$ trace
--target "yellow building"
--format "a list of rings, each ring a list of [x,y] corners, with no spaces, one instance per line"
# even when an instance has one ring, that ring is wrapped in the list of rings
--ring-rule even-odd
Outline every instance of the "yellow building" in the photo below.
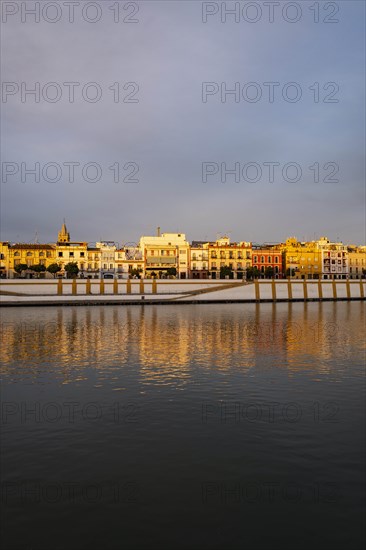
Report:
[[[6,278],[8,275],[8,269],[7,265],[9,252],[8,253],[9,247],[9,242],[0,242],[0,278]]]
[[[284,252],[285,266],[284,270],[287,277],[290,277],[298,279],[317,279],[321,278],[322,270],[322,253],[316,241],[308,242],[299,242],[295,237],[287,238],[286,242],[281,247]]]
[[[212,243],[207,244],[209,266],[208,267],[211,279],[215,279],[228,277],[232,279],[240,279],[245,278],[246,269],[252,265],[251,256],[252,258],[252,244],[248,242],[230,243],[229,237],[225,236]]]
[[[56,262],[62,268],[58,275],[63,277],[66,276],[65,265],[72,262],[76,263],[82,275],[87,270],[88,248],[88,244],[85,242],[71,242],[69,233],[64,222],[62,226],[61,230],[58,234],[58,238],[56,246]]]
[[[50,264],[55,263],[56,255],[55,246],[48,244],[16,244],[2,243],[1,255],[4,259],[1,260],[2,264],[5,268],[3,270],[8,278],[12,278],[20,276],[19,275],[14,268],[20,264],[27,265],[29,269],[23,271],[23,276],[31,278],[35,276],[35,273],[31,271],[33,266],[42,265],[47,269]],[[41,274],[41,276],[45,276],[45,274]]]

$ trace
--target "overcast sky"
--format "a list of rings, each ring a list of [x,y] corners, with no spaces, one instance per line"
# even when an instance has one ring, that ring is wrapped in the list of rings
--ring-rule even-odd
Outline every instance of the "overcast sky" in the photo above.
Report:
[[[70,24],[70,7],[59,1],[59,14],[52,5],[40,14],[40,22],[20,10],[22,2],[4,2],[2,32],[2,183],[2,240],[33,242],[37,230],[39,242],[54,242],[64,217],[73,240],[115,240],[121,244],[155,232],[157,225],[167,232],[184,231],[189,239],[215,239],[218,234],[229,233],[233,241],[276,242],[293,235],[302,240],[326,235],[333,240],[363,244],[365,240],[364,133],[364,38],[365,3],[360,1],[318,3],[301,1],[294,6],[274,6],[274,21],[270,22],[269,7],[262,2],[240,3],[239,22],[216,11],[222,2],[171,1],[120,2],[119,22],[114,22],[116,1],[75,4],[74,22]],[[37,184],[31,174],[21,174],[21,162],[29,169],[40,163],[40,180]],[[239,182],[233,173],[222,183],[222,162],[229,169],[240,166]],[[21,87],[32,88],[40,82],[39,102],[31,95],[21,96]],[[241,96],[221,95],[220,88],[233,89],[238,82]],[[88,181],[98,174],[91,164],[82,172],[86,163],[98,163],[102,178],[94,183]],[[64,82],[76,82],[74,103],[69,102],[70,88]],[[119,183],[114,183],[114,171],[108,167],[120,165]],[[70,163],[75,161],[75,182],[69,182]],[[203,82],[215,83],[205,88],[212,94],[202,96]],[[270,82],[275,82],[273,102],[269,101]],[[98,88],[102,93],[100,100],[92,103]],[[61,174],[51,165],[47,170],[47,163],[58,163]],[[120,101],[116,103],[117,86],[119,82]],[[319,14],[309,8],[319,4]],[[273,162],[273,182],[268,176]],[[86,20],[101,17],[94,24]],[[94,81],[98,87],[84,85]],[[26,2],[30,9],[36,2]],[[59,101],[51,102],[61,92]]]

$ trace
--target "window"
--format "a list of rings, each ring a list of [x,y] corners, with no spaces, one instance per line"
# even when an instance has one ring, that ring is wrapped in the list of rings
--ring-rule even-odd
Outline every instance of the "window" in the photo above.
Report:
[[[16,257],[20,255],[20,253],[19,252],[15,252],[14,255]]]
[[[48,251],[47,250],[46,255],[48,258],[51,257],[51,251]]]
[[[154,256],[154,250],[151,250],[150,254],[152,255],[150,256]]]
[[[272,257],[270,256],[268,256],[268,263],[271,263],[272,259]]]
[[[261,256],[261,263],[264,263],[264,256]]]
[[[258,257],[256,256],[254,256],[254,263],[257,263],[258,261]]]
[[[44,252],[42,250],[39,254],[40,257],[43,257],[44,256]]]
[[[58,257],[63,257],[63,252],[58,252]]]
[[[275,263],[279,263],[278,260],[278,256],[275,256],[275,260],[274,258]]]
[[[85,253],[84,252],[80,252],[80,257],[83,258],[84,258]]]
[[[26,256],[29,257],[33,256],[32,255],[32,253],[31,252],[27,252]]]
[[[70,257],[74,257],[74,252],[70,252],[69,255]]]
[[[165,252],[163,249],[161,252],[161,256],[162,256],[166,253]]]

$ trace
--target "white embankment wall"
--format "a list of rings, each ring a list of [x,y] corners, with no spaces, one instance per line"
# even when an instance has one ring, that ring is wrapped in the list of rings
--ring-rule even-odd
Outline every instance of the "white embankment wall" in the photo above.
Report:
[[[336,300],[363,300],[366,295],[366,280],[309,280],[305,281],[295,280],[261,280],[246,284],[240,281],[226,280],[115,280],[19,280],[0,280],[0,300],[2,305],[77,303],[99,303],[155,301],[164,302],[231,302],[240,301],[244,302],[279,301]]]

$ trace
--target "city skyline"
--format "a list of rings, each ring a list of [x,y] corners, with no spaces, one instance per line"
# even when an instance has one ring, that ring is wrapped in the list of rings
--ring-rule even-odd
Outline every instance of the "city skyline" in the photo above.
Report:
[[[63,223],[67,225],[67,229],[72,237],[70,242],[85,242],[89,244],[108,242],[113,242],[122,248],[130,243],[138,244],[142,235],[156,236],[157,232],[163,233],[174,234],[182,233],[187,236],[187,241],[191,243],[194,241],[209,242],[213,242],[223,237],[228,237],[231,242],[241,242],[245,241],[255,245],[266,244],[276,244],[283,243],[290,238],[295,238],[300,242],[314,242],[323,237],[329,238],[330,242],[335,242],[358,246],[366,246],[366,239],[355,242],[346,241],[341,235],[335,238],[326,231],[320,234],[314,232],[312,236],[302,238],[294,231],[280,240],[274,240],[266,239],[261,241],[257,239],[248,239],[243,233],[236,238],[231,237],[233,232],[229,231],[218,232],[209,239],[206,234],[205,238],[200,238],[200,234],[191,236],[184,227],[182,230],[173,230],[158,226],[151,231],[144,234],[140,232],[135,239],[125,235],[122,239],[107,235],[107,238],[100,237],[95,239],[88,239],[78,238],[79,233],[75,232],[75,228],[70,230],[70,223],[63,217]],[[34,231],[33,238],[16,240],[9,239],[2,235],[1,241],[16,244],[53,244],[57,242],[56,236],[59,228],[56,227],[52,237],[49,239],[42,239],[42,233],[37,229]]]

